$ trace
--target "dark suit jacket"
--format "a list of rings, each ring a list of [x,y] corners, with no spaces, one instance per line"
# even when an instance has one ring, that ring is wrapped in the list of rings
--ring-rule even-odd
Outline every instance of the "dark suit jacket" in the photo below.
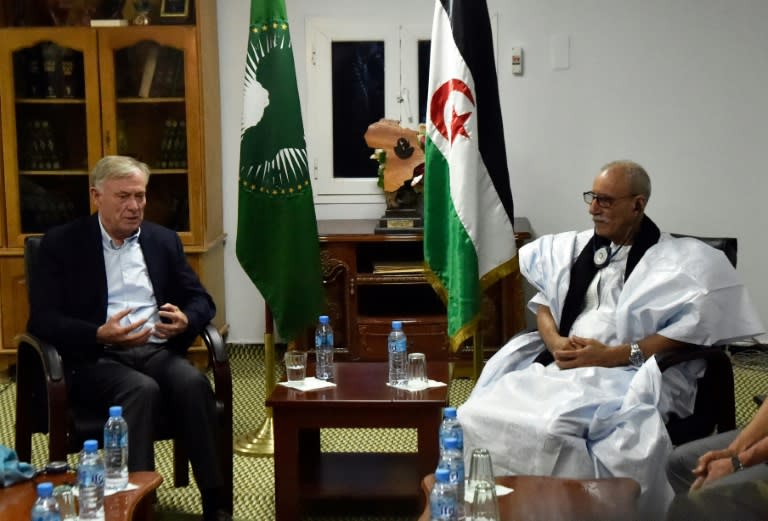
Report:
[[[93,360],[102,353],[104,347],[96,342],[96,331],[107,319],[107,281],[98,216],[94,214],[51,229],[45,235],[40,246],[38,262],[33,274],[34,283],[30,285],[30,308],[29,331],[56,346],[65,361]],[[186,260],[180,240],[175,232],[146,220],[142,224],[139,239],[158,305],[168,302],[178,306],[188,316],[189,324],[188,331],[169,340],[169,348],[183,353],[215,314],[215,305]]]

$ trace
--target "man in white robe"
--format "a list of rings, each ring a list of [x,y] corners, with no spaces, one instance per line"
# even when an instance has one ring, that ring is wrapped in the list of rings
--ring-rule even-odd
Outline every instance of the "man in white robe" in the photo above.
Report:
[[[594,223],[594,230],[544,236],[519,249],[520,271],[538,292],[528,304],[537,317],[537,331],[515,337],[488,361],[468,401],[457,411],[464,430],[464,449],[467,459],[477,446],[490,449],[496,475],[530,474],[583,478],[626,476],[635,479],[642,487],[640,506],[643,516],[662,517],[673,494],[662,469],[672,448],[664,423],[670,411],[684,417],[693,411],[696,378],[704,371],[703,361],[687,362],[661,373],[652,354],[689,345],[716,345],[763,333],[763,326],[740,279],[722,252],[692,238],[676,239],[662,232],[643,214],[651,192],[649,176],[640,165],[625,160],[607,164],[595,179],[592,191],[583,194]],[[533,363],[545,351],[555,363]]]

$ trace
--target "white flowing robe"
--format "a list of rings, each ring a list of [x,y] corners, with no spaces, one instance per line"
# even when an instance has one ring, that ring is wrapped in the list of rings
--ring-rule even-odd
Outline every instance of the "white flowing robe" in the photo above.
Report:
[[[642,487],[640,506],[643,516],[662,517],[673,494],[663,470],[672,447],[663,421],[671,411],[683,417],[692,413],[695,397],[695,382],[704,369],[701,360],[672,367],[661,374],[653,356],[639,369],[629,366],[615,368],[591,367],[561,370],[554,363],[545,367],[531,362],[545,347],[537,331],[515,337],[488,361],[468,401],[457,411],[464,430],[464,449],[467,462],[473,448],[483,447],[490,450],[496,475],[530,474],[583,478],[626,476],[635,479]],[[600,306],[586,310],[576,320],[569,334],[596,339],[610,346],[635,342],[655,333],[677,340],[698,345],[715,345],[761,334],[764,329],[746,290],[723,253],[697,240],[662,235],[658,243],[647,250],[627,280],[623,281],[626,250],[602,270],[610,282],[599,289]],[[548,306],[558,324],[570,281],[571,267],[594,230],[545,236],[519,249],[520,272],[538,291],[528,306],[534,311],[541,304]],[[608,276],[609,270],[619,271],[619,276]]]

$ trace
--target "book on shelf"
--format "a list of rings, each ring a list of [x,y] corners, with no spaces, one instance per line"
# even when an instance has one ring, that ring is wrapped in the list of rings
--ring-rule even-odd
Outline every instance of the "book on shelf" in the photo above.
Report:
[[[29,48],[21,52],[23,53],[25,69],[24,74],[24,78],[26,82],[25,95],[31,98],[36,98],[43,97],[44,87],[44,80],[42,74],[42,50],[38,47]]]
[[[45,79],[45,86],[43,96],[46,98],[58,98],[58,72],[61,60],[59,47],[53,43],[47,43],[42,45],[42,60],[43,76]]]
[[[424,266],[422,261],[388,261],[384,262],[373,262],[373,274],[419,274],[424,272]]]
[[[79,60],[80,56],[76,55],[72,49],[66,48],[62,48],[60,58],[60,82],[58,89],[61,96],[65,98],[72,98],[80,96],[79,81],[81,74],[81,67],[79,67]]]
[[[159,166],[164,169],[180,169],[187,168],[187,161],[186,157],[187,153],[186,138],[186,123],[184,119],[178,120],[170,118],[165,121],[163,133],[161,139],[160,147]]]
[[[180,86],[183,93],[183,52],[169,47],[164,47],[158,52],[157,65],[154,80],[151,87],[150,94],[153,97],[168,97],[180,95]]]
[[[155,80],[158,58],[159,49],[157,46],[153,46],[148,49],[144,64],[143,72],[138,93],[138,97],[146,98],[150,96],[152,86]]]
[[[56,170],[61,168],[62,160],[59,148],[49,121],[44,119],[40,120],[35,119],[26,122],[23,134],[23,139],[24,145],[20,159],[22,167],[31,170]]]
[[[90,19],[90,27],[119,27],[128,26],[128,21],[124,19]]]
[[[186,124],[184,120],[179,120],[172,148],[173,168],[187,168],[187,161],[186,159],[187,151],[186,142],[187,144],[186,128]]]
[[[175,120],[168,118],[165,122],[161,140],[160,149],[159,166],[163,169],[170,168],[169,157],[170,159],[170,152],[174,138],[175,127],[176,123]]]

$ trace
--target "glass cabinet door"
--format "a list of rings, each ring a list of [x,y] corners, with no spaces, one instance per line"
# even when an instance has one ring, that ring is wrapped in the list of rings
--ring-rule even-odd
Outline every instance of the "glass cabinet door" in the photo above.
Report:
[[[102,100],[103,146],[105,153],[128,155],[147,163],[151,171],[145,215],[146,219],[168,227],[178,232],[183,242],[188,244],[196,242],[194,221],[200,218],[199,202],[190,198],[191,176],[200,176],[200,172],[190,170],[190,165],[201,165],[199,147],[191,145],[198,142],[199,125],[196,110],[190,108],[190,101],[198,96],[195,78],[196,71],[189,69],[189,63],[194,63],[195,41],[194,30],[186,27],[151,28],[151,32],[142,31],[140,27],[133,27],[129,30],[99,30]]]
[[[99,123],[96,39],[93,31],[86,29],[56,29],[43,31],[4,30],[0,36],[11,43],[0,57],[0,69],[13,72],[0,78],[3,128],[12,130],[5,134],[6,142],[4,161],[8,239],[9,245],[22,246],[25,235],[43,233],[53,226],[90,213],[88,182],[89,167],[99,156]]]

